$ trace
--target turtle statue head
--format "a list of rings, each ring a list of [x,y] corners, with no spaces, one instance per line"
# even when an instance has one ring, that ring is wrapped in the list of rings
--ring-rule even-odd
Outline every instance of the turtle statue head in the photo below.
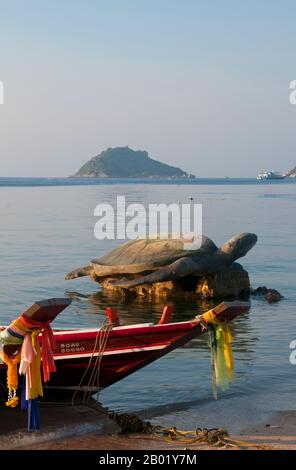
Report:
[[[233,237],[227,242],[221,246],[220,250],[226,254],[231,256],[234,260],[245,256],[252,247],[256,244],[257,240],[257,235],[252,233],[242,233]]]

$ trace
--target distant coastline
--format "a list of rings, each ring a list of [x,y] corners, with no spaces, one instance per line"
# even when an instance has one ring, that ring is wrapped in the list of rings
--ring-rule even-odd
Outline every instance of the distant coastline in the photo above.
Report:
[[[234,185],[277,185],[296,184],[296,178],[287,178],[283,180],[266,181],[260,182],[253,178],[196,178],[192,179],[188,178],[176,178],[172,179],[168,178],[85,178],[53,177],[0,177],[0,187],[25,187],[66,186],[84,186],[107,185],[172,185],[190,185],[194,186],[203,185],[223,185],[227,186]]]

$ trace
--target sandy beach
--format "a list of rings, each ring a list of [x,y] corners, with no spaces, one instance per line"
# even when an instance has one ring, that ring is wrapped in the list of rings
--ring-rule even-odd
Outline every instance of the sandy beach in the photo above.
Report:
[[[0,413],[1,418],[0,431],[0,450],[8,449],[21,450],[27,449],[46,450],[159,450],[165,449],[178,450],[186,449],[199,450],[217,450],[222,448],[205,444],[171,442],[166,439],[160,438],[147,434],[139,434],[119,435],[120,429],[106,414],[104,409],[98,410],[85,406],[73,406],[66,404],[52,406],[43,404],[41,408],[42,430],[35,433],[29,433],[25,430],[26,422],[26,413],[18,409],[14,410],[2,409]],[[240,448],[245,449],[272,450],[276,449],[289,450],[296,450],[296,411],[287,411],[274,414],[269,421],[265,422],[244,430],[239,434],[229,436],[244,443]],[[239,447],[228,447],[232,450]]]

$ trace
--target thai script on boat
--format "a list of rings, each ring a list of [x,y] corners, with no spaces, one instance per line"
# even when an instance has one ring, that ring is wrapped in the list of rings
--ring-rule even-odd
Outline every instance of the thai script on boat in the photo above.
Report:
[[[292,350],[290,354],[290,362],[292,365],[296,365],[296,339],[294,340],[292,340],[290,344],[290,349]]]
[[[292,80],[290,83],[289,88],[290,90],[294,90],[290,93],[289,97],[289,100],[292,105],[296,105],[296,80]]]
[[[0,81],[0,105],[3,104],[4,104],[4,85],[2,81]]]
[[[168,238],[177,239],[184,238],[184,249],[189,250],[200,249],[202,238],[202,204],[184,203],[175,203],[167,204],[163,203],[155,204],[148,204],[147,209],[143,204],[137,203],[126,204],[126,200],[125,196],[117,196],[116,205],[115,207],[108,203],[101,203],[97,205],[94,211],[94,216],[99,218],[94,227],[94,235],[99,240],[107,239],[112,240],[117,239],[121,240],[130,239],[164,239]]]

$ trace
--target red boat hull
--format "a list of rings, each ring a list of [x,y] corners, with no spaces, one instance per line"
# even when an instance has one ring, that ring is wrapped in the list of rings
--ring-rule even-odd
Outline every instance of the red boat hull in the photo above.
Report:
[[[106,348],[102,355],[98,385],[92,385],[92,391],[109,386],[164,355],[176,348],[183,345],[200,334],[202,329],[200,324],[189,322],[179,324],[132,327],[123,329],[117,328],[111,331],[107,343]],[[46,388],[51,389],[55,388],[76,389],[79,383],[84,389],[89,386],[89,381],[94,367],[97,367],[96,362],[99,353],[97,351],[93,354],[97,331],[95,334],[91,333],[70,334],[56,335],[59,353],[55,354],[55,360],[57,368],[57,372],[49,383]],[[65,353],[67,345],[81,351],[76,353],[71,352]],[[81,383],[82,376],[88,367],[88,372]]]

